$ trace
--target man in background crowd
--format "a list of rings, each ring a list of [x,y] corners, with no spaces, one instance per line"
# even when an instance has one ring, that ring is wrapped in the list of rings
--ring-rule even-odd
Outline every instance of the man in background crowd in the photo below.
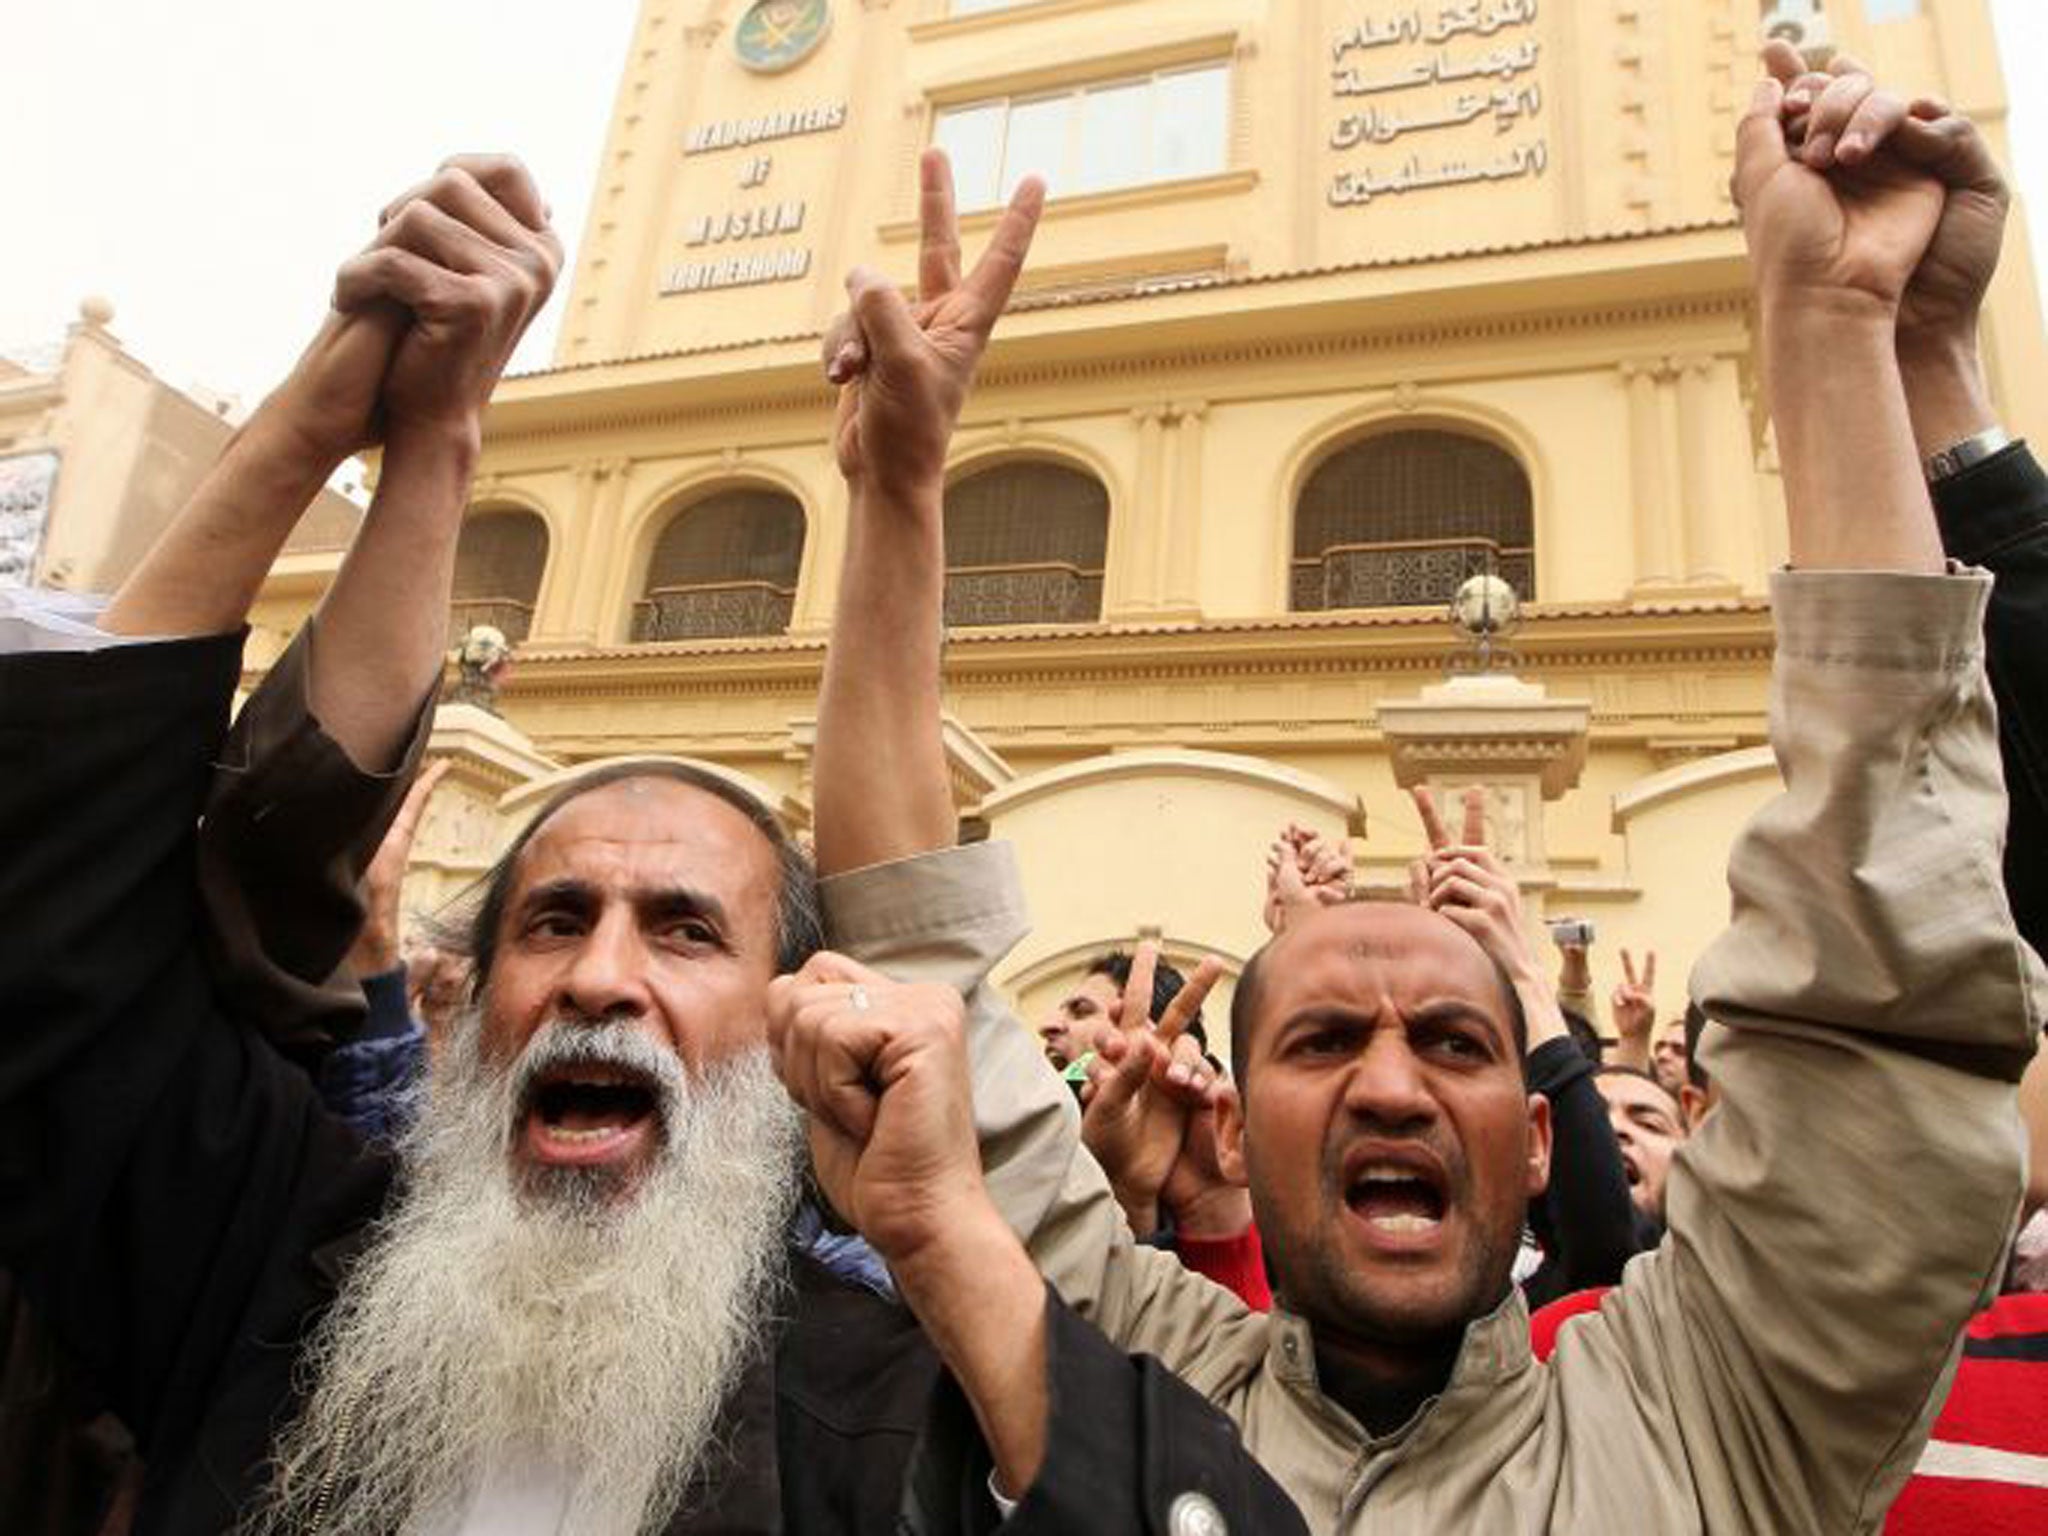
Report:
[[[1665,1214],[1664,1192],[1672,1156],[1687,1137],[1687,1127],[1679,1099],[1653,1074],[1622,1066],[1604,1066],[1595,1073],[1595,1085],[1607,1108],[1609,1124],[1619,1148],[1633,1203],[1653,1234],[1661,1235]],[[1643,1246],[1654,1246],[1654,1235]]]

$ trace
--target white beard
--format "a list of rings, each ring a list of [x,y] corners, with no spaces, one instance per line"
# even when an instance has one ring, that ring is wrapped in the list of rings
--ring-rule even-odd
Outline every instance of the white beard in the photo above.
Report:
[[[249,1525],[254,1531],[305,1531],[325,1496],[324,1532],[411,1531],[448,1525],[461,1513],[490,1465],[544,1462],[563,1471],[568,1532],[608,1536],[659,1528],[715,1462],[715,1419],[741,1372],[766,1344],[787,1281],[784,1247],[801,1169],[802,1123],[759,1048],[688,1081],[676,1059],[622,1026],[546,1025],[510,1069],[488,1069],[477,1058],[478,1018],[460,1018],[415,1129],[402,1148],[407,1183],[301,1359],[313,1391],[304,1412],[276,1443],[271,1488]],[[508,1152],[526,1073],[558,1051],[637,1066],[660,1084],[666,1143],[634,1193],[557,1168],[522,1190]]]

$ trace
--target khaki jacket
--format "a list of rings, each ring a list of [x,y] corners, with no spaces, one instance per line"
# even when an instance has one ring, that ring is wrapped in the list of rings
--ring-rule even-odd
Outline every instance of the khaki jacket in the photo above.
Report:
[[[1224,1409],[1319,1532],[1835,1532],[1873,1531],[1913,1466],[1955,1360],[1962,1324],[1995,1292],[2020,1195],[2022,1142],[2013,1088],[2048,1013],[2048,975],[2015,933],[1999,876],[2005,801],[1981,649],[1987,577],[1781,574],[1774,586],[1779,641],[1770,726],[1788,788],[1747,828],[1731,856],[1732,925],[1695,968],[1691,990],[1712,1018],[1704,1058],[1726,1095],[1721,1109],[1677,1157],[1668,1186],[1669,1238],[1634,1262],[1599,1312],[1568,1323],[1548,1365],[1533,1361],[1519,1293],[1470,1326],[1447,1388],[1400,1431],[1376,1440],[1319,1389],[1310,1326],[1284,1309],[1259,1316],[1164,1253],[1134,1244],[1100,1171],[1081,1147],[1072,1099],[984,980],[1023,929],[1014,868],[1001,846],[966,847],[827,881],[825,897],[833,941],[904,977],[948,980],[968,991],[978,1119],[992,1193],[1060,1295],[1127,1349],[1154,1354]]]

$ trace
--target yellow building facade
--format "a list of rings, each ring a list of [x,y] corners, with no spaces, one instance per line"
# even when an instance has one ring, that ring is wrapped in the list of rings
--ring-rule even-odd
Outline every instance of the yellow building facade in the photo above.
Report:
[[[0,585],[110,592],[123,581],[218,459],[236,427],[234,401],[182,391],[159,378],[115,335],[113,306],[102,298],[88,298],[48,366],[28,366],[0,357]],[[332,574],[334,549],[347,542],[361,511],[340,492],[323,488],[295,531],[293,542],[316,550],[309,574],[316,588]],[[287,554],[278,569],[288,569],[297,556]]]
[[[656,751],[712,763],[807,821],[814,705],[847,525],[817,340],[858,261],[914,281],[917,156],[936,141],[956,164],[970,258],[1019,175],[1045,173],[1052,195],[1014,311],[1005,318],[957,434],[948,490],[949,743],[963,822],[1018,846],[1037,925],[999,976],[1035,1012],[1097,951],[1153,933],[1181,960],[1215,953],[1235,969],[1258,943],[1264,844],[1288,820],[1353,836],[1362,889],[1398,890],[1421,836],[1402,783],[1487,786],[1496,836],[1517,860],[1535,913],[1593,918],[1602,944],[1660,950],[1667,1012],[1681,1004],[1684,969],[1725,919],[1724,855],[1737,826],[1776,784],[1765,742],[1769,571],[1785,558],[1782,509],[1728,173],[1764,27],[1856,52],[1893,80],[1952,99],[2002,143],[2005,103],[1984,0],[1095,0],[643,0],[551,366],[499,389],[458,573],[457,629],[488,621],[519,642],[497,709],[444,708],[440,744],[459,764],[429,817],[411,895],[430,904],[475,875],[546,787],[591,762]],[[2013,431],[2041,436],[2042,326],[2018,220],[1986,324],[1993,386]],[[1445,614],[1452,592],[1481,571],[1508,579],[1525,603],[1505,681],[1440,686],[1462,647]],[[301,551],[268,591],[258,621],[274,645],[315,595],[333,556]]]

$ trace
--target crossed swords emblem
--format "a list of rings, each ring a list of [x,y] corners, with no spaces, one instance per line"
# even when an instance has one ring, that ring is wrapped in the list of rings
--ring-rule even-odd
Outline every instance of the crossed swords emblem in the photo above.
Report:
[[[765,43],[769,46],[779,48],[792,43],[797,28],[807,19],[807,7],[794,3],[784,3],[761,8],[754,13],[754,19]]]

